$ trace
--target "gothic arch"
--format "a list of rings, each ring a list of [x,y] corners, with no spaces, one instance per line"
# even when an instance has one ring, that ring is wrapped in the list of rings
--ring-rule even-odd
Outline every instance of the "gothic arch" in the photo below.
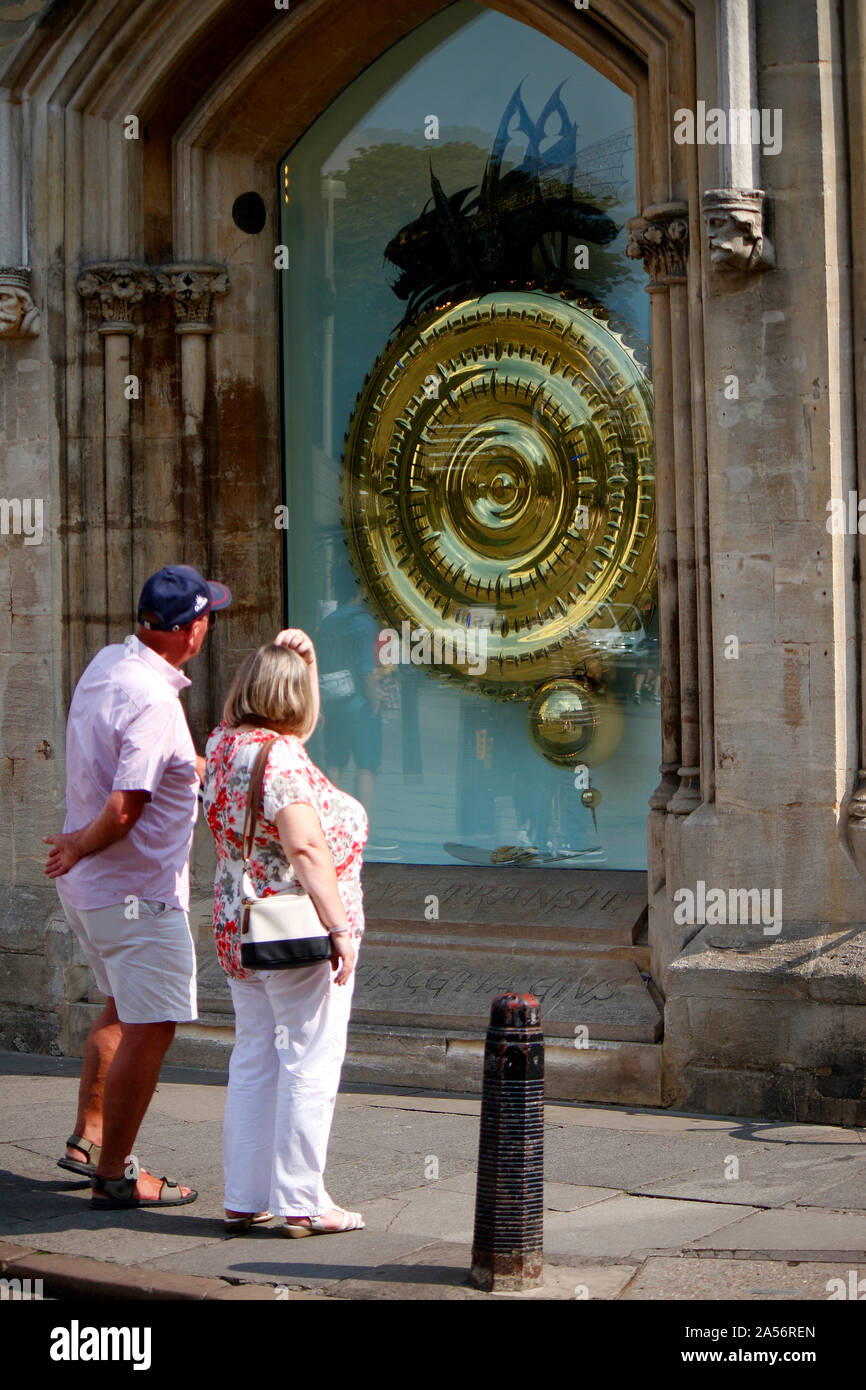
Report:
[[[298,0],[288,12],[245,0],[91,0],[75,12],[61,4],[49,10],[16,52],[4,78],[23,140],[36,135],[28,189],[30,239],[17,258],[30,263],[61,373],[57,473],[66,513],[67,668],[67,685],[96,647],[116,632],[144,575],[164,560],[165,524],[198,563],[244,571],[249,625],[263,635],[272,632],[280,555],[272,519],[280,463],[272,220],[261,237],[242,237],[227,214],[237,194],[256,189],[272,208],[274,171],[280,158],[345,86],[387,48],[433,18],[448,24],[443,0],[369,0],[360,23],[351,0]],[[497,0],[494,8],[535,27],[588,62],[630,94],[635,102],[638,198],[629,253],[645,260],[652,298],[662,670],[662,775],[649,818],[649,897],[661,891],[677,821],[713,799],[712,679],[709,596],[698,577],[709,570],[697,153],[673,141],[673,110],[694,106],[697,62],[695,13],[683,0],[594,0],[586,11],[558,0]],[[117,383],[129,372],[145,381],[140,404],[131,409]],[[204,725],[217,697],[201,681],[191,715]],[[124,139],[124,119],[137,116],[140,139]],[[225,654],[218,639],[211,648],[212,672]]]

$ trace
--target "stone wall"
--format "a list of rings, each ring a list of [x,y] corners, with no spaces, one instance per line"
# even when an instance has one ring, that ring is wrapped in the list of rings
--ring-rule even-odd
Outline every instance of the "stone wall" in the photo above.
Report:
[[[517,0],[501,6],[595,61],[634,94],[640,135],[635,249],[651,275],[657,419],[663,652],[663,776],[648,819],[652,976],[665,997],[667,1102],[862,1123],[865,1090],[855,1057],[866,1045],[860,935],[866,908],[847,815],[865,758],[860,539],[826,531],[827,501],[866,483],[866,393],[851,367],[862,336],[862,210],[862,60],[845,74],[845,54],[862,53],[862,0],[757,0],[753,44],[731,41],[731,24],[751,7],[718,0],[597,1],[582,19],[560,0]],[[316,0],[285,18],[246,5],[97,1],[81,10],[57,4],[19,53],[0,51],[0,135],[13,196],[0,202],[0,266],[31,266],[42,331],[0,346],[0,496],[44,500],[45,536],[37,546],[19,534],[0,538],[0,619],[2,866],[24,896],[9,896],[0,950],[11,1039],[60,1046],[39,991],[59,1006],[79,984],[42,877],[43,837],[63,815],[63,715],[71,686],[99,645],[126,635],[136,588],[155,566],[179,558],[241,585],[230,619],[216,627],[194,677],[190,720],[199,743],[218,712],[223,673],[282,622],[280,536],[271,522],[279,494],[279,404],[272,220],[260,238],[244,237],[226,215],[236,194],[257,189],[270,207],[275,162],[355,73],[409,29],[444,6],[436,0],[373,0],[359,12],[345,0]],[[700,205],[704,192],[763,187],[775,268],[731,272],[713,268]],[[782,149],[772,155],[674,143],[671,113],[701,96],[723,107],[733,92],[783,116]],[[707,887],[781,890],[783,927],[778,939],[730,925],[683,927],[674,914],[678,891]],[[155,281],[132,305],[78,291],[90,261]],[[180,262],[193,275],[226,275],[225,287],[191,324],[171,271]],[[143,380],[142,399],[126,407],[117,392],[121,367]],[[144,139],[124,143],[120,127],[130,108],[139,113]],[[0,6],[0,23],[19,23],[34,7]],[[79,44],[101,60],[72,71]]]

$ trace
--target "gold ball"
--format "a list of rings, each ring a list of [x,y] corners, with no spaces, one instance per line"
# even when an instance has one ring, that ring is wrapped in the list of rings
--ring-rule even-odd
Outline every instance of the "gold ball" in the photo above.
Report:
[[[611,756],[621,739],[624,727],[623,715],[616,697],[592,689],[587,683],[570,678],[556,678],[545,683],[536,691],[529,708],[528,723],[530,736],[535,746],[547,760],[557,766],[571,767],[582,761],[589,766],[597,766]],[[588,794],[595,794],[590,787]]]
[[[568,679],[556,679],[545,684],[536,693],[529,708],[529,731],[534,744],[548,761],[560,766],[571,766],[581,760],[594,740],[598,725],[598,707],[589,689],[577,681]]]

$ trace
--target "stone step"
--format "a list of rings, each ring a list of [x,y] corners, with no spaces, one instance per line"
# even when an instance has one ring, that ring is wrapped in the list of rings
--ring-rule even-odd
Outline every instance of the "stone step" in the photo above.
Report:
[[[492,997],[509,989],[538,995],[546,1044],[546,1094],[552,1099],[648,1105],[661,1104],[661,1011],[640,973],[650,970],[646,936],[646,875],[624,871],[367,865],[364,872],[367,936],[360,956],[344,1076],[347,1081],[480,1092],[484,1040]],[[179,1027],[169,1058],[177,1065],[226,1068],[233,1039],[233,1012],[227,979],[217,960],[211,932],[212,898],[205,893],[191,904],[191,922],[197,942],[200,1019]],[[69,1006],[69,1032],[81,1049],[100,997],[91,991],[90,1002]],[[435,902],[438,918],[426,916]]]
[[[417,1027],[387,1028],[354,1023],[350,1026],[348,1050],[341,1077],[347,1082],[412,1087],[481,1094],[484,1040],[482,1032]],[[662,1051],[660,1044],[592,1041],[584,1048],[549,1040],[545,1047],[545,1094],[547,1099],[648,1106],[661,1105]],[[166,1060],[172,1065],[227,1071],[234,1035],[232,1021],[223,1014],[203,1014],[196,1023],[180,1024]],[[81,1056],[89,1028],[100,1011],[100,1005],[83,1002],[66,1006],[70,1055]]]
[[[350,1024],[348,1050],[342,1073],[344,1082],[429,1088],[473,1094],[481,1093],[484,1041],[483,1031],[413,1027],[388,1027],[356,1023]],[[584,1048],[549,1039],[545,1047],[545,1094],[548,1099],[648,1106],[661,1105],[662,1053],[661,1044],[591,1041]],[[171,1065],[227,1071],[234,1035],[232,1019],[223,1014],[202,1014],[195,1023],[180,1025],[166,1059]],[[101,1005],[83,1002],[67,1006],[68,1054],[80,1057],[89,1028],[99,1013]]]
[[[354,1022],[349,1030],[349,1045],[342,1075],[349,1082],[430,1088],[480,1094],[483,1085],[484,1032],[400,1027],[383,1028]],[[545,1044],[545,1095],[546,1099],[649,1106],[662,1104],[662,1046],[653,1043],[591,1041],[583,1048],[547,1038]]]
[[[644,927],[647,914],[646,872],[591,869],[532,869],[504,866],[486,868],[366,864],[363,876],[365,915],[370,936],[380,941],[395,931],[414,932],[456,944],[478,945],[488,951],[491,940],[539,943],[544,948],[555,945],[595,945],[605,950],[633,947]]]
[[[417,1026],[478,1031],[482,1036],[489,1022],[490,1004],[495,995],[511,990],[535,994],[541,1005],[542,1027],[546,1038],[655,1043],[661,1037],[662,1016],[635,963],[630,960],[599,960],[581,957],[569,952],[539,958],[525,948],[514,947],[510,953],[413,949],[399,952],[392,946],[366,941],[360,956],[352,1013],[353,1021],[388,1027]]]

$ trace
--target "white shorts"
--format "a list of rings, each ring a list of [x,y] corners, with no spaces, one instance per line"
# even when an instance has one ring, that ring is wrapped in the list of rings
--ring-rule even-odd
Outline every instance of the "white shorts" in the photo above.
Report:
[[[197,1018],[196,964],[194,945],[186,912],[155,901],[138,900],[138,919],[128,920],[126,914],[130,909],[123,903],[93,910],[78,910],[63,902],[64,912],[81,945],[95,976],[99,991],[114,999],[119,1020],[125,1023],[189,1022]]]

